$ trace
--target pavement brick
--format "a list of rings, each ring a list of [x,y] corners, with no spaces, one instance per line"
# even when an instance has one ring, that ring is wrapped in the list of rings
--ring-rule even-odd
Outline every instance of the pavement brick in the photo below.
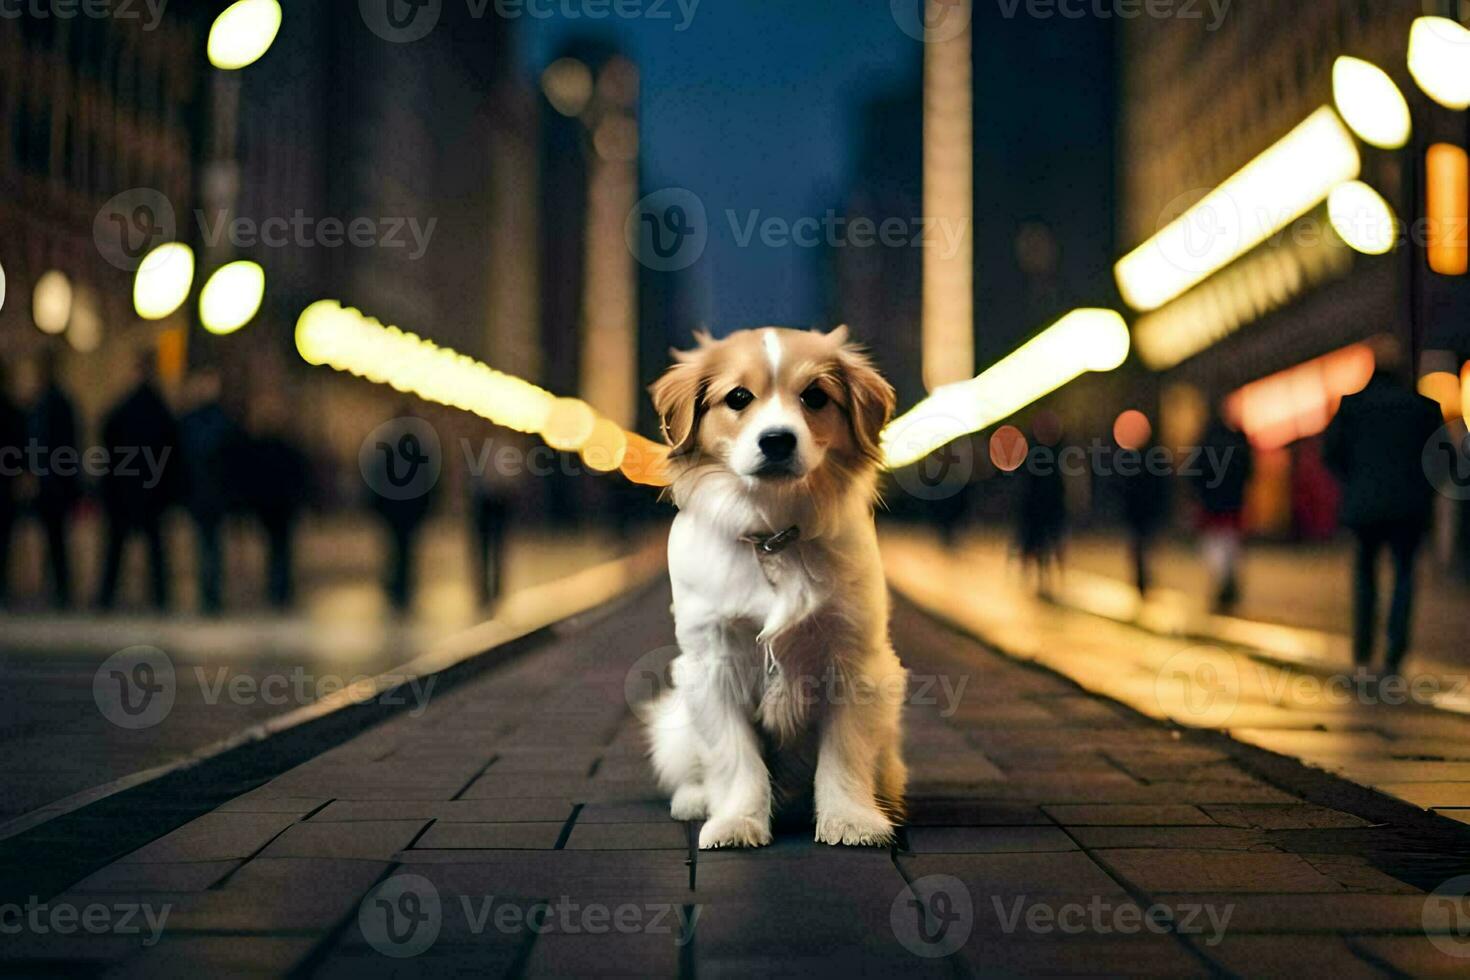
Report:
[[[1268,834],[1257,830],[1212,826],[1105,826],[1069,825],[1069,833],[1084,847],[1090,849],[1115,848],[1166,848],[1232,850],[1277,850]]]
[[[950,875],[960,880],[978,900],[980,896],[1033,894],[1098,896],[1112,900],[1126,899],[1126,891],[1091,856],[1078,851],[1066,852],[918,855],[900,855],[897,860],[906,877],[911,880],[934,874]]]
[[[1198,807],[1186,804],[1084,804],[1080,805],[1049,805],[1042,808],[1046,814],[1064,826],[1212,826],[1216,822]]]
[[[1052,827],[910,827],[905,834],[908,852],[917,854],[960,853],[994,853],[1068,851],[1077,849],[1077,844],[1060,829]]]
[[[388,860],[398,851],[407,847],[428,823],[424,820],[384,820],[354,822],[350,824],[305,822],[289,827],[262,851],[262,856],[268,858],[334,858],[372,860]]]
[[[492,850],[509,849],[552,850],[562,834],[564,822],[496,822],[492,823],[442,822],[432,825],[415,844],[415,850],[436,849]]]
[[[389,862],[312,858],[261,858],[249,862],[220,886],[179,907],[169,919],[169,930],[183,932],[233,932],[259,934],[324,934],[355,913],[359,903],[377,881],[393,866]]]
[[[1236,976],[1330,976],[1337,980],[1366,980],[1393,976],[1360,957],[1344,939],[1334,936],[1228,936],[1214,947],[1197,938],[1190,939],[1200,953],[1223,970]]]
[[[433,819],[439,822],[472,822],[477,823],[554,821],[562,824],[571,814],[573,805],[568,799],[531,797],[515,799],[358,801],[354,800],[335,801],[311,817],[311,822],[350,822],[380,820]]]
[[[1090,854],[1113,872],[1140,890],[1149,893],[1195,890],[1230,892],[1342,892],[1344,888],[1297,855],[1215,850],[1163,849],[1108,849],[1094,851]]]
[[[579,817],[565,846],[572,850],[636,850],[667,849],[688,851],[689,835],[686,823],[667,820],[662,823],[582,823]]]
[[[73,890],[84,892],[115,892],[139,894],[153,892],[185,892],[205,890],[239,867],[242,862],[237,860],[152,864],[119,862],[108,866],[78,882]]]
[[[1215,822],[1225,826],[1271,830],[1349,828],[1370,826],[1369,822],[1351,814],[1329,808],[1308,804],[1294,803],[1282,805],[1220,804],[1203,804],[1200,808]]]
[[[211,812],[200,817],[124,857],[124,862],[198,862],[249,858],[297,820],[295,813],[231,813]]]

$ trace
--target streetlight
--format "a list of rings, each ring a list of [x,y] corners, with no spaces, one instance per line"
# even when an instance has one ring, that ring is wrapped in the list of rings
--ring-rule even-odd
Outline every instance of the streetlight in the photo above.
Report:
[[[222,70],[238,70],[255,62],[268,51],[276,37],[282,23],[282,11],[278,0],[238,0],[217,17],[209,34],[207,52],[211,64]]]
[[[1352,130],[1364,141],[1380,149],[1395,150],[1405,146],[1412,133],[1411,113],[1405,97],[1387,73],[1372,63],[1356,58],[1344,56],[1337,59],[1333,73],[1334,99],[1339,112]]]
[[[1333,189],[1328,199],[1328,215],[1333,228],[1346,244],[1358,252],[1372,256],[1387,254],[1394,249],[1398,234],[1398,222],[1389,204],[1369,185],[1357,180],[1344,183]]]
[[[247,324],[259,310],[264,296],[265,278],[263,267],[253,262],[243,260],[230,263],[220,268],[209,278],[201,292],[199,307],[201,323],[208,332],[222,336],[235,332]]]
[[[71,315],[73,296],[72,286],[66,275],[58,270],[50,270],[41,276],[36,284],[33,295],[33,319],[38,329],[49,335],[59,335],[64,331]]]
[[[177,242],[158,245],[141,262],[135,276],[133,296],[134,308],[140,318],[153,321],[167,318],[180,308],[186,301],[194,279],[195,265],[194,253],[188,245]]]
[[[1416,19],[1411,30],[1408,59],[1410,72],[1423,91],[1442,106],[1455,110],[1470,109],[1470,29],[1446,17],[1427,16]]]

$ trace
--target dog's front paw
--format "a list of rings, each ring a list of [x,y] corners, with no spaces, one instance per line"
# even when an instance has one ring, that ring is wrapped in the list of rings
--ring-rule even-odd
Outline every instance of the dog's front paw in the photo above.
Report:
[[[770,844],[772,839],[768,821],[750,817],[727,817],[708,820],[702,827],[699,836],[699,846],[702,850],[737,847],[758,847]]]
[[[876,808],[853,808],[838,811],[818,813],[815,836],[817,842],[835,845],[870,846],[887,846],[893,842],[894,828],[892,822]]]
[[[679,787],[672,796],[670,807],[670,814],[673,819],[682,821],[703,819],[707,814],[708,809],[706,795],[702,785],[686,784]]]

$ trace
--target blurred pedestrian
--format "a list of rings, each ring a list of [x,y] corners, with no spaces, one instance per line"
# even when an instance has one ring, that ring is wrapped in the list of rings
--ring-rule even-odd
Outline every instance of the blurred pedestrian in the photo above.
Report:
[[[1240,597],[1239,564],[1243,539],[1246,490],[1254,470],[1253,451],[1246,437],[1217,410],[1211,417],[1201,438],[1200,452],[1192,471],[1192,482],[1200,506],[1199,527],[1203,557],[1211,575],[1214,593],[1213,608],[1225,613],[1237,605]]]
[[[212,616],[222,610],[222,584],[224,560],[222,545],[222,528],[234,499],[236,484],[234,470],[243,447],[240,429],[221,404],[221,384],[218,372],[202,369],[191,378],[188,387],[188,399],[192,407],[179,421],[180,464],[183,472],[182,500],[195,528],[196,572],[201,610]]]
[[[1043,596],[1051,596],[1054,576],[1061,564],[1068,521],[1065,482],[1059,463],[1060,428],[1048,419],[1041,419],[1033,426],[1031,442],[1025,460],[1018,473],[1021,483],[1017,530],[1017,546],[1024,566],[1035,570],[1038,593]]]
[[[19,504],[18,490],[21,476],[24,471],[24,446],[26,439],[26,422],[24,413],[11,398],[5,366],[0,362],[0,606],[8,604],[13,533]]]
[[[476,569],[478,598],[485,607],[494,604],[502,595],[504,588],[504,559],[507,537],[514,510],[514,476],[504,470],[501,451],[514,452],[518,471],[524,466],[524,444],[512,438],[507,438],[481,461],[483,469],[471,477],[471,512],[474,536],[472,568]]]
[[[70,522],[81,493],[80,468],[54,465],[59,451],[79,452],[77,415],[73,403],[60,382],[58,361],[55,352],[47,350],[40,362],[41,390],[29,413],[28,426],[28,450],[34,448],[42,465],[36,470],[36,496],[34,508],[44,533],[52,604],[60,608],[70,607],[72,600],[72,590],[69,547]]]
[[[300,517],[310,496],[310,469],[306,454],[287,436],[289,414],[284,404],[275,398],[268,398],[256,406],[252,436],[244,456],[243,473],[249,507],[261,524],[267,543],[267,595],[274,609],[285,610],[291,606],[295,599],[294,538]]]
[[[1169,509],[1169,479],[1166,471],[1151,462],[1157,445],[1148,433],[1145,444],[1135,449],[1122,449],[1119,460],[1125,521],[1128,531],[1135,586],[1142,597],[1151,585],[1149,556],[1154,541],[1166,523]],[[1126,473],[1121,472],[1126,465]]]
[[[400,612],[410,609],[414,587],[414,551],[419,533],[428,515],[432,500],[432,484],[420,485],[415,479],[428,458],[416,455],[422,451],[420,432],[424,422],[410,414],[412,408],[400,406],[398,416],[382,436],[372,457],[374,470],[367,474],[370,491],[370,505],[385,525],[389,538],[389,554],[385,586],[393,607]]]
[[[173,459],[179,444],[177,423],[156,385],[153,355],[144,353],[135,364],[136,385],[103,419],[102,438],[112,463],[102,480],[101,495],[106,521],[106,547],[99,604],[104,610],[113,608],[127,540],[140,533],[147,549],[153,606],[163,611],[169,607],[171,587],[169,563],[162,530],[163,518],[173,499],[177,461]]]
[[[1431,519],[1433,490],[1422,469],[1421,456],[1424,446],[1443,423],[1439,405],[1413,391],[1395,373],[1397,353],[1381,347],[1377,370],[1363,391],[1345,398],[1325,437],[1325,460],[1344,485],[1339,519],[1356,534],[1353,649],[1356,665],[1368,669],[1373,661],[1375,624],[1377,613],[1377,569],[1380,555],[1387,548],[1394,568],[1394,585],[1387,626],[1386,671],[1396,675],[1409,646],[1416,556]]]

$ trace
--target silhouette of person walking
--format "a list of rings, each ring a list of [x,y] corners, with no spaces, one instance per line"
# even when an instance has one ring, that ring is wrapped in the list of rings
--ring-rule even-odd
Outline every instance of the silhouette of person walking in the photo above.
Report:
[[[386,588],[393,607],[401,612],[410,608],[414,586],[414,550],[418,536],[431,508],[433,482],[421,482],[420,475],[429,461],[419,438],[422,421],[409,415],[409,408],[400,406],[398,419],[385,431],[372,456],[374,470],[367,474],[371,490],[370,505],[385,525],[389,538],[389,549]]]
[[[1193,484],[1200,506],[1199,525],[1203,555],[1213,577],[1215,591],[1214,608],[1228,612],[1240,599],[1239,565],[1244,529],[1244,514],[1246,490],[1254,470],[1253,452],[1249,442],[1241,432],[1229,424],[1217,410],[1212,416],[1201,439],[1201,448],[1210,465],[1196,467]]]
[[[1325,437],[1324,459],[1343,484],[1339,520],[1356,534],[1353,649],[1356,665],[1369,668],[1374,658],[1374,637],[1377,614],[1377,565],[1386,547],[1394,568],[1394,585],[1387,625],[1386,671],[1396,675],[1409,646],[1416,556],[1431,519],[1433,490],[1420,462],[1424,446],[1443,423],[1438,404],[1410,390],[1395,374],[1399,352],[1382,347],[1374,376],[1360,393],[1345,397]]]
[[[152,356],[144,355],[136,361],[137,385],[106,415],[101,435],[113,463],[102,480],[101,493],[106,520],[106,548],[99,604],[104,610],[113,608],[127,539],[138,533],[144,538],[148,556],[153,604],[160,609],[168,609],[170,594],[169,564],[162,534],[162,519],[171,501],[174,482],[172,457],[179,443],[177,425],[154,381]]]
[[[221,383],[218,373],[204,369],[191,378],[188,394],[193,406],[179,421],[180,462],[183,472],[182,501],[194,524],[196,549],[196,572],[201,610],[210,615],[218,614],[223,607],[222,588],[224,560],[221,540],[223,524],[234,500],[235,468],[242,441],[239,428],[220,403]]]
[[[1059,461],[1060,427],[1048,418],[1044,418],[1032,427],[1033,440],[1020,471],[1021,493],[1017,527],[1017,546],[1024,565],[1035,568],[1038,592],[1042,596],[1050,595],[1056,570],[1060,567],[1068,520],[1065,482]]]
[[[294,537],[299,517],[310,495],[310,469],[306,455],[285,436],[287,417],[285,407],[277,401],[268,399],[258,407],[254,434],[245,455],[247,493],[250,507],[264,530],[267,543],[267,594],[272,606],[279,610],[290,608],[295,596],[294,561]]]
[[[53,605],[60,608],[70,607],[72,600],[69,542],[70,520],[80,495],[80,473],[76,468],[52,466],[58,450],[79,451],[77,417],[73,403],[60,383],[58,363],[54,352],[48,351],[41,360],[41,390],[29,413],[27,438],[37,448],[37,458],[45,462],[35,475],[37,491],[35,510],[43,529]]]

